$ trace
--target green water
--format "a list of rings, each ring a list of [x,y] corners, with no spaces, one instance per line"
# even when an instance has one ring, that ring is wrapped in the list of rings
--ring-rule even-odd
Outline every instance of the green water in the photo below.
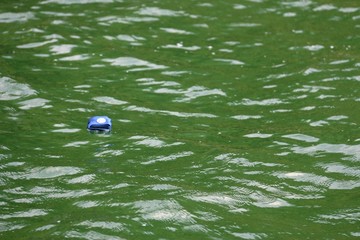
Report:
[[[18,1],[2,0],[0,7],[0,239],[302,239],[355,239],[360,237],[360,131],[360,4],[358,0],[281,0],[206,1],[70,0],[38,0]],[[113,121],[113,132],[109,135],[89,134],[86,129],[87,119],[96,115],[108,115]]]

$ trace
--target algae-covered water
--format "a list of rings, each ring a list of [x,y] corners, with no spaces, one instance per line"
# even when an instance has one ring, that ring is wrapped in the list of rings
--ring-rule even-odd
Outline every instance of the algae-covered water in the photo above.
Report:
[[[360,4],[359,0],[266,0],[184,1],[94,0],[36,0],[18,1],[2,0],[0,7],[0,239],[277,239],[355,239],[360,237]],[[89,134],[86,129],[88,117],[104,114],[112,119],[113,129],[111,134]]]

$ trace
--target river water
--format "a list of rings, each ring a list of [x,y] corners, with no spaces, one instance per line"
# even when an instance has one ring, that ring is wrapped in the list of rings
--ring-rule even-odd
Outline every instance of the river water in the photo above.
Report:
[[[0,6],[0,207],[0,239],[354,239],[360,237],[360,128],[360,5],[358,0],[247,0],[203,1],[75,0],[39,0],[17,1],[3,0]],[[87,118],[96,115],[107,115],[113,120],[112,134],[91,134],[86,131]]]

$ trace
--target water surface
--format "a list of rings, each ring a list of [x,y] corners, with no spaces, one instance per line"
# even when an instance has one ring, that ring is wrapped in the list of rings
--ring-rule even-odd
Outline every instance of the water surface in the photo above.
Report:
[[[310,0],[288,1],[249,0],[239,1],[174,1],[82,0],[30,0],[25,2],[5,1],[0,5],[0,122],[0,235],[2,239],[350,239],[359,238],[360,207],[359,200],[360,174],[359,95],[360,69],[359,49],[360,7],[358,1]],[[87,119],[95,115],[106,115],[113,119],[113,132],[109,135],[89,134],[86,130]]]

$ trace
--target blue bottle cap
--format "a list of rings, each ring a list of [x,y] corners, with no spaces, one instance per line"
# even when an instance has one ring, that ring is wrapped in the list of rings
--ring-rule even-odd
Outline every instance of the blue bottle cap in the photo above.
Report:
[[[91,131],[110,131],[112,126],[111,120],[109,117],[105,116],[92,116],[88,121],[87,129]]]

